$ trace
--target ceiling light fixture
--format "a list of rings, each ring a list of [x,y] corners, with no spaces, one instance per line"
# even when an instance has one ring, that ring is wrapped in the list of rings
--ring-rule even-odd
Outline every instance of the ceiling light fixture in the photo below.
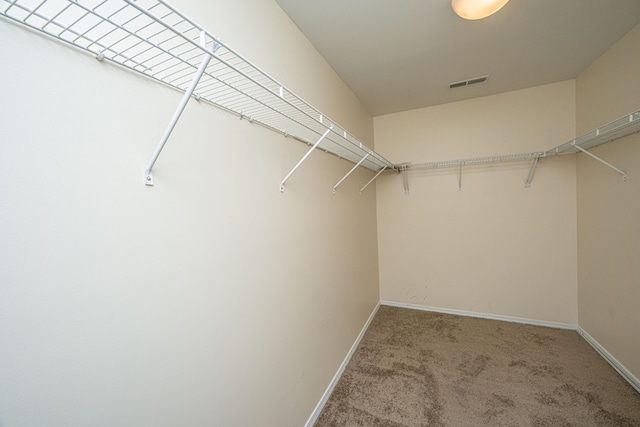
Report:
[[[484,18],[491,15],[501,9],[509,0],[452,0],[452,8],[457,15],[468,20],[476,20]]]

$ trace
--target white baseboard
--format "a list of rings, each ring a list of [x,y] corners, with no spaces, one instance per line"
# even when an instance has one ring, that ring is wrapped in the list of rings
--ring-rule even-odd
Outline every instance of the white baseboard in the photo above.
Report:
[[[547,321],[532,319],[485,313],[460,310],[435,307],[419,305],[407,303],[401,303],[389,301],[381,301],[381,305],[415,309],[425,311],[437,312],[441,313],[496,320],[542,326],[563,329],[576,330],[578,325],[564,323]]]
[[[375,315],[381,305],[405,308],[449,314],[504,321],[571,330],[576,330],[609,364],[640,393],[640,381],[601,345],[585,331],[577,325],[571,324],[508,316],[444,308],[425,306],[407,303],[401,303],[389,301],[380,301],[376,306],[369,317],[341,365],[331,381],[318,404],[307,421],[304,427],[312,427],[338,382],[347,365],[358,346]]]
[[[305,427],[312,427],[317,419],[338,382],[346,367],[356,350],[364,335],[380,306],[380,302],[378,302],[356,339],[327,388],[309,418],[305,424]]]
[[[640,380],[637,378],[614,357],[599,343],[584,330],[581,327],[577,327],[577,332],[600,354],[613,368],[639,392],[640,392]]]
[[[450,314],[498,320],[549,327],[564,329],[575,330],[623,377],[627,381],[640,393],[640,381],[600,344],[584,330],[577,325],[531,319],[483,313],[433,307],[419,305],[406,303],[400,303],[388,301],[381,301],[381,305],[385,305],[399,307]]]

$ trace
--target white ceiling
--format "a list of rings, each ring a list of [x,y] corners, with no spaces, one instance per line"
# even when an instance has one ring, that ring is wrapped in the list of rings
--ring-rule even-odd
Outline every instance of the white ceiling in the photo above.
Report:
[[[374,116],[535,86],[574,78],[640,21],[640,0],[512,0],[497,13],[483,20],[465,21],[453,13],[449,0],[275,0],[285,11]],[[454,89],[447,88],[449,83],[490,74],[486,83]]]

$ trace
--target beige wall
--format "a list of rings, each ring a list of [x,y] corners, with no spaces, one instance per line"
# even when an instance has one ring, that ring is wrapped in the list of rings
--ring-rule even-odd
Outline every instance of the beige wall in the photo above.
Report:
[[[635,134],[589,151],[628,173],[628,180],[624,182],[619,174],[584,155],[578,155],[577,170],[578,204],[579,324],[637,378],[640,378],[640,342],[638,335],[640,324],[638,305],[640,298],[640,199],[640,134]],[[584,133],[640,108],[640,85],[637,80],[640,70],[640,25],[636,27],[579,76],[576,85],[578,135]]]
[[[333,196],[330,189],[352,165],[326,153],[315,153],[289,181],[285,194],[279,192],[278,183],[309,147],[209,106],[191,101],[156,165],[154,188],[143,185],[143,169],[181,96],[177,92],[2,20],[0,26],[1,123],[0,161],[0,426],[79,426],[102,425],[143,426],[299,426],[305,423],[379,299],[377,257],[375,189],[358,196],[358,189],[374,174],[360,169]],[[200,2],[181,0],[174,4],[369,144],[373,134],[372,118],[274,2],[260,0]]]
[[[532,189],[523,188],[529,168],[528,162],[463,168],[462,191],[458,191],[458,169],[415,172],[409,174],[410,195],[404,195],[402,179],[398,174],[379,179],[377,190],[378,228],[381,299],[396,302],[573,324],[577,324],[576,217],[575,156],[541,159],[535,173]],[[404,161],[423,162],[546,150],[574,138],[575,122],[575,86],[573,80],[529,89],[374,118],[376,151],[398,163]]]

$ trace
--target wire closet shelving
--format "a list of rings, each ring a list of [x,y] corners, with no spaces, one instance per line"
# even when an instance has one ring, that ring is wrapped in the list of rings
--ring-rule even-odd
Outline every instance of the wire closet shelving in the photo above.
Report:
[[[509,162],[531,161],[525,187],[530,187],[538,160],[548,156],[582,152],[626,177],[626,173],[586,150],[593,147],[640,131],[640,109],[575,139],[546,151],[481,157],[432,162],[393,164],[369,148],[328,117],[316,109],[202,27],[163,0],[0,0],[0,15],[90,53],[100,60],[109,60],[185,93],[144,172],[145,185],[153,185],[152,169],[188,101],[192,98],[211,104],[311,146],[309,150],[280,183],[280,190],[284,192],[284,184],[316,148],[345,159],[356,165],[333,187],[333,192],[359,166],[375,171],[375,176],[361,188],[360,193],[385,170],[396,170],[404,173],[405,190],[408,194],[407,170],[459,168],[459,189],[461,189],[462,167]]]
[[[153,185],[152,168],[188,101],[192,97],[209,103],[273,130],[312,146],[308,153],[280,183],[280,190],[284,191],[284,184],[311,152],[317,148],[345,159],[355,164],[378,172],[374,179],[385,169],[395,169],[395,165],[373,151],[333,121],[202,27],[163,0],[0,0],[0,15],[91,53],[99,60],[111,61],[181,91],[184,95],[145,171],[145,184]],[[354,170],[352,169],[334,188],[338,186]]]
[[[464,166],[470,166],[523,161],[530,161],[530,167],[525,183],[525,188],[530,188],[538,160],[542,158],[557,155],[584,153],[620,174],[626,181],[626,172],[616,167],[597,156],[586,150],[635,133],[640,132],[640,110],[637,110],[591,131],[579,137],[546,151],[501,155],[452,160],[417,163],[403,163],[396,166],[399,171],[404,174],[404,183],[405,193],[409,193],[408,179],[406,175],[407,170],[416,170],[454,168],[459,168],[459,190],[461,190],[462,170]]]

